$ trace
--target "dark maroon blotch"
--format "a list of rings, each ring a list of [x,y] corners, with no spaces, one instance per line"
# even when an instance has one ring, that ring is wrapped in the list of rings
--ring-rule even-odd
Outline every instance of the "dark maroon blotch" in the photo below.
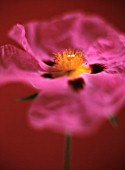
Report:
[[[80,77],[81,78],[76,78],[72,80],[68,80],[68,83],[69,85],[74,91],[79,92],[79,91],[84,89],[84,85],[85,85],[84,79]]]
[[[45,61],[43,62],[49,66],[54,66],[55,64],[56,63],[50,60]]]
[[[53,79],[53,78],[52,74],[48,73],[46,73],[42,75],[42,77],[47,78]]]
[[[91,69],[91,74],[96,74],[101,72],[105,70],[106,67],[102,64],[95,63],[97,64],[92,64],[90,65]]]

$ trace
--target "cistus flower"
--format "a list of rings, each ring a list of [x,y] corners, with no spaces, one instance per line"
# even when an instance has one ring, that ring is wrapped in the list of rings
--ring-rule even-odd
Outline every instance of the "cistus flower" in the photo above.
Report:
[[[66,131],[76,134],[87,134],[94,131],[99,128],[101,124],[111,116],[118,114],[125,103],[125,75],[124,77],[125,69],[125,36],[117,31],[110,25],[97,16],[88,16],[81,13],[69,13],[71,14],[66,14],[51,20],[42,22],[36,21],[31,22],[24,25],[19,24],[15,25],[9,33],[9,37],[16,41],[24,49],[20,49],[12,45],[5,45],[1,47],[1,53],[0,58],[1,64],[0,68],[1,72],[0,82],[19,81],[30,83],[35,87],[38,94],[32,103],[28,113],[28,121],[33,128],[39,129],[43,129],[45,128],[65,133]]]

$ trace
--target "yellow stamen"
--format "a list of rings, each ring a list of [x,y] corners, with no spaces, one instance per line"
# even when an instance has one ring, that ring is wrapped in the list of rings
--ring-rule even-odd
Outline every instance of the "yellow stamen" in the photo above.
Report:
[[[53,66],[58,72],[55,76],[59,74],[59,76],[62,71],[63,75],[67,75],[67,76],[72,78],[73,77],[79,76],[82,73],[91,73],[91,70],[89,66],[85,64],[85,58],[82,51],[78,50],[75,51],[74,49],[67,49],[61,53],[59,53],[55,54],[55,61],[54,59],[55,65]]]

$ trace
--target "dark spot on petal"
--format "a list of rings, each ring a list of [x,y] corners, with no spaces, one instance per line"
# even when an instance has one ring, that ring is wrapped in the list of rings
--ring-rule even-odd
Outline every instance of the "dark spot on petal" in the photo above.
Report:
[[[75,78],[77,79],[69,80],[68,83],[69,85],[74,91],[79,92],[81,90],[83,90],[85,83],[83,79],[84,78]]]
[[[53,79],[53,78],[52,74],[48,73],[46,73],[42,75],[42,77],[47,78]]]
[[[97,64],[92,64],[90,65],[91,69],[91,73],[94,74],[100,73],[100,72],[104,71],[106,67],[102,64],[101,64],[95,63]]]
[[[49,66],[54,66],[55,62],[51,61],[52,60],[48,60],[43,62]]]

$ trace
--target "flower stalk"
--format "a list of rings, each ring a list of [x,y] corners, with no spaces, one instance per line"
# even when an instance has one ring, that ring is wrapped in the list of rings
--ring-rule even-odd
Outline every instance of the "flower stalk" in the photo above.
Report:
[[[65,150],[65,159],[64,170],[70,170],[70,156],[71,142],[71,134],[69,133],[67,133],[66,136]]]

